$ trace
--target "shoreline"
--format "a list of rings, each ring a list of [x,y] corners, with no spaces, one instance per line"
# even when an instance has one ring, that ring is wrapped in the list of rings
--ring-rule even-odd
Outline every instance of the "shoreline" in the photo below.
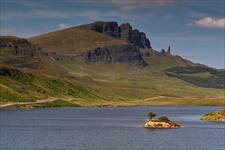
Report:
[[[104,107],[104,108],[125,107],[138,107],[153,106],[157,106],[161,107],[166,106],[225,106],[225,99],[221,98],[206,98],[208,99],[192,98],[189,99],[185,98],[172,98],[152,99],[148,101],[146,99],[145,101],[141,100],[140,101],[134,100],[136,101],[130,100],[104,100],[80,99],[66,98],[50,97],[48,98],[34,101],[30,102],[10,102],[2,103],[0,106],[0,110],[3,109],[11,108],[26,109],[45,108],[60,107],[84,107],[91,108],[95,107],[100,108]]]
[[[25,106],[25,107],[23,106],[13,105],[5,107],[1,107],[0,105],[0,111],[3,110],[11,109],[18,110],[24,110],[41,109],[58,108],[124,108],[131,107],[129,108],[136,107],[224,107],[225,105],[188,105],[176,104],[174,105],[117,105],[103,106],[99,105],[93,106],[94,105],[90,106],[62,106],[56,107],[58,106],[53,107],[39,106]]]

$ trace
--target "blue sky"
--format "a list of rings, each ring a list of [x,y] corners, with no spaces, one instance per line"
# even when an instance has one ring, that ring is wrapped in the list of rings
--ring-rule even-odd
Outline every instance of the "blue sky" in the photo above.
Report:
[[[224,68],[225,47],[224,43],[225,19],[225,0],[0,0],[1,5],[0,12],[0,35],[13,35],[25,38],[52,31],[68,27],[92,22],[100,20],[107,21],[118,21],[119,23],[128,22],[134,27],[146,33],[150,40],[153,48],[157,50],[171,46],[173,54],[181,55],[183,57],[198,63],[202,63],[217,68]]]

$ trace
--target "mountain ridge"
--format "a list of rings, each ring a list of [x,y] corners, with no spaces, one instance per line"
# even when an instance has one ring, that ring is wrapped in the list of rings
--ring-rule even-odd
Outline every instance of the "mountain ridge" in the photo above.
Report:
[[[118,25],[118,23],[114,21],[108,22],[98,21],[87,25],[86,26],[90,27],[90,29],[110,36],[115,37],[128,42],[134,45],[139,48],[151,48],[150,42],[148,38],[147,39],[145,33],[133,28],[129,23],[123,23],[120,25]]]
[[[130,104],[134,99],[136,104],[138,100],[148,99],[152,97],[163,97],[163,102],[178,99],[220,98],[224,96],[224,71],[211,68],[200,64],[196,64],[179,56],[172,54],[170,46],[167,50],[157,51],[151,47],[150,42],[146,44],[147,37],[142,37],[143,33],[135,29],[128,27],[126,31],[131,31],[121,36],[120,25],[114,22],[94,22],[94,23],[79,26],[44,34],[27,39],[21,39],[17,37],[0,36],[0,86],[1,90],[0,95],[0,100],[5,102],[10,101],[33,101],[37,99],[44,99],[50,97],[56,97],[73,98],[76,104],[84,103],[88,106],[94,100],[93,104],[101,102],[110,103],[113,101],[118,101],[122,103]],[[32,74],[32,79],[25,74]],[[5,71],[10,73],[4,73]]]
[[[151,48],[150,42],[143,32],[140,32],[136,29],[133,30],[132,26],[128,23],[124,23],[119,26],[117,22],[106,22],[98,21],[96,22],[76,27],[70,27],[70,28],[48,33],[47,34],[43,34],[39,36],[29,38],[28,40],[32,43],[41,47],[52,53],[59,55],[63,54],[65,56],[84,56],[86,59],[89,55],[91,58],[90,60],[101,60],[102,57],[107,62],[112,59],[112,54],[110,49],[114,49],[113,52],[119,49],[123,50],[121,52],[125,51],[127,54],[132,53],[133,49],[133,56],[138,55],[138,57],[132,57],[132,55],[125,55],[124,56],[122,52],[120,57],[113,60],[118,60],[119,63],[124,62],[140,62],[138,64],[142,66],[146,66],[147,64],[141,57],[146,54],[151,54],[149,53],[160,55],[172,55],[168,52],[163,51],[159,53]],[[138,58],[133,61],[125,61],[133,58]],[[122,34],[123,36],[120,35],[123,31],[126,34]],[[120,31],[121,26],[124,29]],[[147,45],[143,45],[143,43],[147,43]],[[102,56],[101,54],[106,55],[108,56]],[[182,63],[185,63],[184,58]],[[190,61],[186,63],[191,64]],[[104,39],[102,42],[102,38]],[[139,44],[142,43],[142,45]]]

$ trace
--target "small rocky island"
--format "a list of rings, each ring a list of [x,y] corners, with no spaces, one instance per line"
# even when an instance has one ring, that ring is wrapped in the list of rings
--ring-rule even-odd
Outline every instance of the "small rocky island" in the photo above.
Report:
[[[153,118],[157,115],[155,113],[151,112],[149,112],[148,115],[148,119],[145,121],[144,126],[146,128],[164,129],[180,128],[182,126],[172,121],[167,117],[166,116],[162,116],[158,118]]]
[[[220,122],[224,122],[225,124],[225,109],[221,109],[223,110],[214,111],[216,112],[211,112],[202,116],[200,119],[204,121],[209,121]]]

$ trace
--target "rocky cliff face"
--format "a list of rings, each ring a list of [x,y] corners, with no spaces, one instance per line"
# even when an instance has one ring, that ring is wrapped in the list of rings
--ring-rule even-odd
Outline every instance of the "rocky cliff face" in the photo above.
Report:
[[[146,66],[147,64],[144,60],[141,53],[138,49],[133,46],[129,44],[125,44],[127,45],[122,45],[106,47],[99,47],[92,50],[87,51],[80,55],[65,55],[53,52],[54,53],[48,53],[47,56],[53,58],[57,61],[63,61],[68,60],[70,61],[83,60],[88,63],[98,62],[111,63],[125,63],[138,65],[142,66]]]
[[[87,51],[80,55],[65,55],[58,53],[54,52],[48,53],[42,51],[42,49],[30,43],[28,40],[19,38],[7,38],[3,37],[5,38],[0,38],[0,52],[9,55],[14,55],[22,57],[31,57],[48,58],[52,58],[56,60],[57,61],[63,61],[67,60],[74,61],[82,59],[83,60],[87,62],[95,62],[116,63],[128,63],[143,66],[147,65],[147,64],[142,57],[141,53],[137,48],[130,44],[118,45],[116,46],[100,47]],[[112,35],[117,33],[109,32],[108,33],[112,34]]]
[[[128,44],[126,45],[115,46],[107,47],[97,48],[88,52],[83,55],[85,59],[85,61],[90,62],[105,62],[112,63],[110,62],[117,63],[127,63],[139,65],[144,66],[148,65],[147,64],[142,57],[142,56],[139,50],[133,46]]]
[[[14,55],[21,56],[25,56],[32,57],[40,54],[41,49],[35,46],[28,41],[28,40],[15,37],[1,37],[0,40],[0,51],[3,53]]]
[[[118,38],[119,38],[128,42],[134,45],[138,48],[151,48],[150,42],[148,38],[147,39],[145,33],[138,31],[140,30],[135,29],[133,30],[131,25],[128,23],[122,24],[119,26],[117,22],[96,22],[91,24],[90,23],[91,30],[93,30],[104,34]]]
[[[171,47],[169,46],[166,52],[165,48],[164,50],[163,48],[160,53],[164,55],[171,55]]]

